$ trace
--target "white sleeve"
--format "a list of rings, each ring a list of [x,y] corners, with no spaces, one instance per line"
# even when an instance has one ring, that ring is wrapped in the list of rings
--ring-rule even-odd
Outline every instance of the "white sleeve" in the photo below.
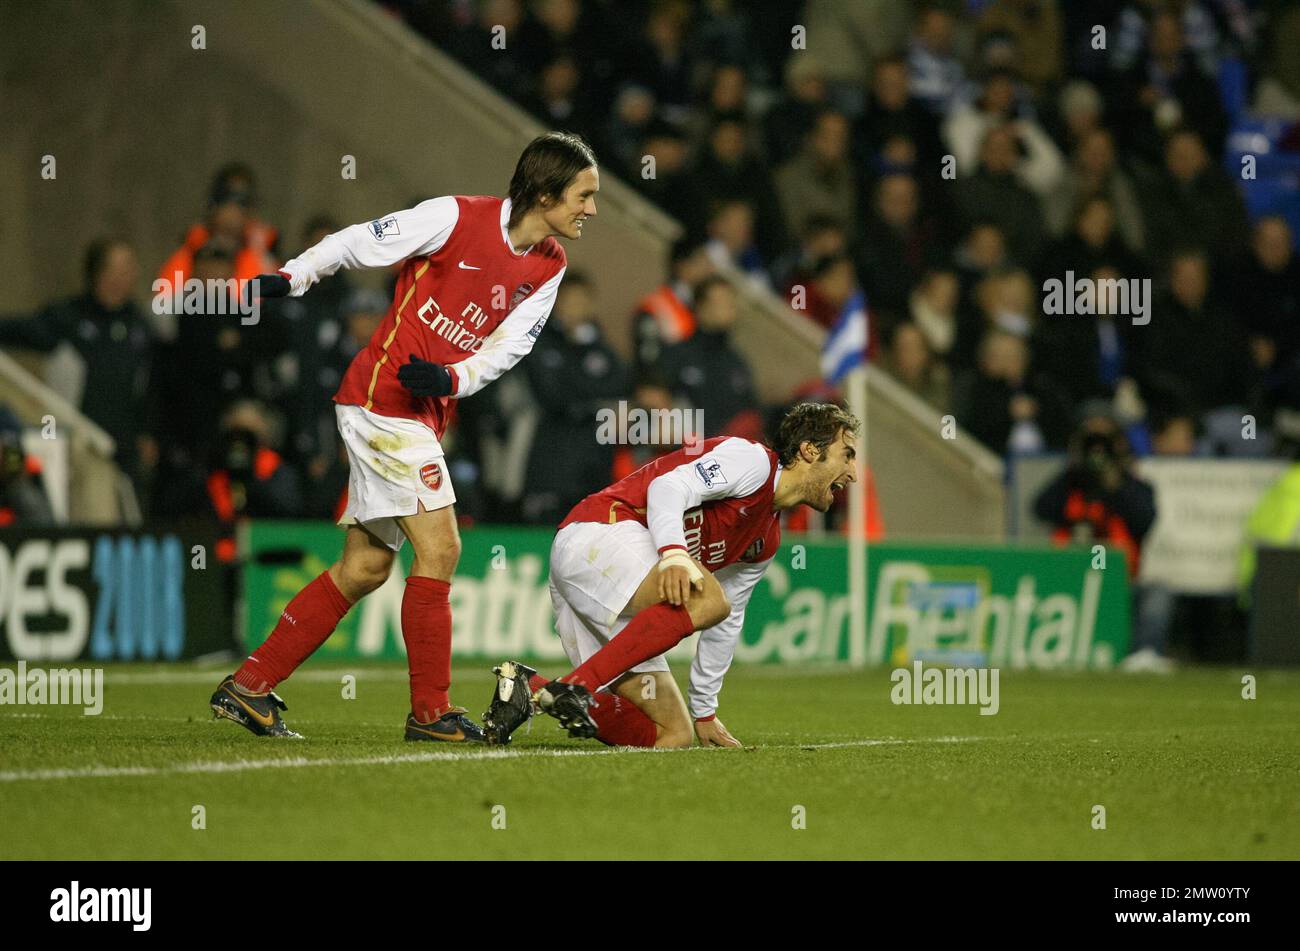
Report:
[[[719,624],[701,631],[689,677],[688,694],[691,716],[697,719],[715,714],[718,706],[717,700],[723,679],[731,664],[743,626],[745,609],[753,591],[770,562],[770,558],[758,564],[738,562],[720,569],[715,575],[731,605],[731,613]]]
[[[333,274],[341,267],[350,269],[389,266],[409,257],[433,253],[443,246],[455,227],[459,216],[459,206],[454,196],[445,196],[425,201],[410,209],[394,213],[367,223],[355,224],[325,237],[318,243],[287,263],[280,269],[290,277],[290,296],[300,296],[321,278]]]
[[[650,482],[647,492],[647,526],[654,544],[661,553],[667,548],[687,549],[683,520],[684,513],[708,500],[731,497],[742,497],[757,491],[773,475],[766,451],[758,444],[735,436],[718,444],[712,451],[663,473]]]
[[[485,339],[482,348],[465,360],[448,365],[455,379],[453,398],[470,396],[509,370],[531,351],[549,316],[566,268],[561,268],[559,272],[515,307],[502,323]]]

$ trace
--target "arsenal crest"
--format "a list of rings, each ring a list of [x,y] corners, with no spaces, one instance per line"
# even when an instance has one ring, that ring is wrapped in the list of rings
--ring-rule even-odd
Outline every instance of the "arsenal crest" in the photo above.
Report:
[[[512,310],[528,296],[533,292],[534,286],[530,283],[525,282],[520,284],[516,289],[511,298],[508,310]]]
[[[436,462],[423,466],[420,470],[420,476],[424,484],[430,489],[435,491],[439,489],[442,483],[442,471],[440,465]]]

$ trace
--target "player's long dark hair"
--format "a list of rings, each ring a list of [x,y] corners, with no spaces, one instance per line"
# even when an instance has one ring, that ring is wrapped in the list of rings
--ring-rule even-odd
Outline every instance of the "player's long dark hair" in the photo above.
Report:
[[[523,215],[542,202],[543,198],[559,199],[576,176],[583,170],[597,164],[594,153],[589,144],[578,134],[566,132],[550,132],[533,139],[520,155],[509,186],[509,196],[512,203],[510,225],[515,225]]]

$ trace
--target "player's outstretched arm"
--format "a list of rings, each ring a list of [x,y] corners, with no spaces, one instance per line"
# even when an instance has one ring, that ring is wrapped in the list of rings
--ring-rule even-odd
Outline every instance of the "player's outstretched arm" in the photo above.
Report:
[[[459,207],[454,196],[444,196],[425,201],[410,209],[399,211],[367,223],[356,224],[329,235],[284,265],[278,274],[289,283],[285,294],[266,293],[267,286],[263,286],[261,296],[299,296],[323,277],[333,274],[341,268],[349,269],[390,266],[409,257],[430,254],[441,248],[453,231],[459,216]],[[273,276],[261,275],[259,280]]]

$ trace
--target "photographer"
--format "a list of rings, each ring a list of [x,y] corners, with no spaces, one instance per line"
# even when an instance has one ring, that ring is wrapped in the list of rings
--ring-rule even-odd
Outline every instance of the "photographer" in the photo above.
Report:
[[[53,525],[54,521],[52,510],[41,483],[39,462],[33,457],[26,456],[21,444],[21,424],[7,408],[0,407],[0,528],[11,526],[32,527]]]
[[[1133,474],[1133,459],[1127,440],[1108,405],[1099,401],[1085,404],[1082,423],[1071,438],[1068,467],[1039,494],[1034,509],[1038,518],[1055,526],[1053,537],[1058,543],[1091,544],[1101,542],[1118,547],[1126,552],[1130,579],[1137,575],[1141,542],[1154,522],[1156,513],[1153,488]]]

